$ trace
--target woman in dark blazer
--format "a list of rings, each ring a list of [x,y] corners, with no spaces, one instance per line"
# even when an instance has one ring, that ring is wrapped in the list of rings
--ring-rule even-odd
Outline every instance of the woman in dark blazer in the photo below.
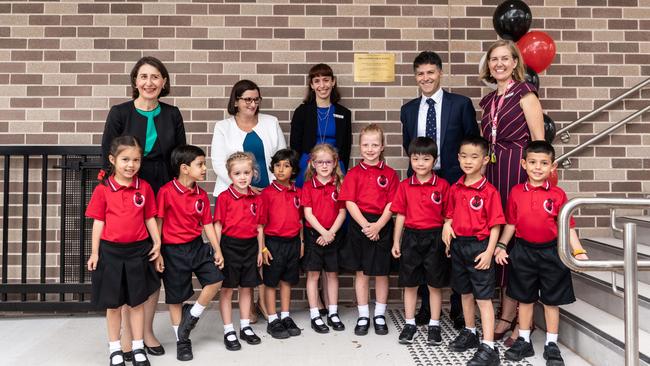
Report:
[[[339,152],[341,167],[344,173],[348,170],[352,140],[351,123],[351,114],[350,110],[339,104],[340,96],[337,87],[336,79],[330,66],[323,64],[317,64],[310,69],[307,82],[308,86],[307,95],[302,104],[295,110],[291,121],[290,142],[290,147],[298,152],[301,156],[300,165],[301,170],[296,182],[297,186],[302,187],[310,151],[317,143],[328,143],[334,146]]]

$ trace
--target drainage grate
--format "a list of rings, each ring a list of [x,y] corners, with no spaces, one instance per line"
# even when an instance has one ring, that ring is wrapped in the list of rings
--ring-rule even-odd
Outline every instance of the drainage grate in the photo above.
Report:
[[[454,327],[445,309],[441,317],[441,332],[443,344],[439,346],[431,346],[426,343],[427,334],[426,327],[418,327],[419,335],[412,344],[406,346],[410,355],[416,366],[452,366],[465,365],[468,360],[472,357],[475,351],[474,349],[461,353],[451,351],[447,348],[447,344],[458,335],[458,331]],[[405,322],[405,318],[403,310],[394,310],[390,309],[387,311],[399,333],[403,329]],[[501,342],[496,342],[501,358],[501,365],[514,366],[531,366],[533,365],[525,361],[516,362],[505,360],[503,356],[506,349]],[[477,319],[477,328],[480,329],[480,321]]]

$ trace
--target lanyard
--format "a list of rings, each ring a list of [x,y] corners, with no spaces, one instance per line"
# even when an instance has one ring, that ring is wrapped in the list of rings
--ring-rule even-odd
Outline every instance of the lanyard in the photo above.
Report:
[[[496,145],[497,128],[498,118],[498,114],[501,109],[506,97],[509,90],[514,84],[514,80],[511,79],[504,91],[503,95],[498,102],[498,103],[495,107],[495,101],[498,97],[497,92],[491,102],[490,118],[491,128],[491,162],[496,164],[496,156],[494,150],[494,145]]]

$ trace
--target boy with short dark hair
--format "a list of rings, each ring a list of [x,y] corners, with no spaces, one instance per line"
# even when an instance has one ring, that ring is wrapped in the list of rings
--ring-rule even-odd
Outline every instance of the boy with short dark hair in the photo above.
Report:
[[[172,172],[176,178],[164,185],[157,194],[158,216],[158,225],[162,235],[162,245],[161,252],[166,267],[163,276],[166,298],[166,302],[169,306],[170,317],[177,341],[177,360],[188,361],[194,358],[189,336],[204,310],[219,290],[224,277],[220,270],[223,266],[223,258],[213,225],[208,194],[198,186],[197,181],[205,180],[207,169],[205,162],[205,154],[202,149],[191,145],[180,145],[171,152]],[[196,302],[192,305],[182,303],[193,296],[192,273],[194,273],[203,288]],[[206,234],[211,246],[204,243],[201,236],[202,231]]]
[[[437,158],[437,145],[430,137],[418,137],[411,142],[408,151],[411,167],[415,174],[400,183],[390,210],[397,214],[393,240],[392,255],[400,260],[398,284],[404,288],[404,297],[406,324],[399,336],[399,342],[403,344],[411,344],[417,336],[415,313],[418,286],[427,284],[430,296],[422,299],[429,302],[430,316],[428,327],[428,343],[432,345],[441,345],[440,317],[442,302],[442,288],[448,286],[450,262],[445,253],[445,246],[441,239],[441,231],[444,221],[443,213],[447,200],[449,185],[447,181],[439,177],[432,171]]]
[[[481,137],[468,137],[462,140],[458,157],[461,169],[466,174],[450,187],[448,203],[445,212],[446,221],[443,227],[442,238],[451,254],[452,269],[451,280],[452,287],[462,295],[462,302],[466,326],[450,344],[450,349],[457,352],[463,352],[471,348],[479,348],[468,362],[467,366],[492,366],[500,364],[498,352],[494,344],[494,309],[492,303],[495,287],[495,270],[493,254],[499,237],[500,227],[505,221],[498,191],[487,180],[480,172],[489,161],[488,152],[488,141]],[[475,298],[480,312],[482,326],[483,340],[480,344],[476,332],[474,315],[475,311],[474,302]]]
[[[560,366],[564,364],[557,342],[559,326],[559,305],[569,304],[575,301],[570,271],[561,261],[557,252],[557,217],[561,208],[568,200],[565,192],[559,187],[551,185],[548,179],[550,172],[558,166],[554,161],[555,152],[551,144],[544,141],[532,141],[525,150],[521,164],[528,174],[528,181],[512,188],[508,197],[506,215],[507,223],[503,230],[495,252],[496,262],[504,265],[510,261],[509,283],[506,294],[519,302],[519,336],[513,345],[504,353],[507,359],[517,361],[535,354],[530,338],[534,305],[539,299],[544,307],[547,332],[543,356],[549,366]],[[570,244],[575,258],[581,260],[589,259],[581,245],[574,227],[575,223],[571,218]],[[506,251],[506,244],[515,236],[514,244],[509,254]]]

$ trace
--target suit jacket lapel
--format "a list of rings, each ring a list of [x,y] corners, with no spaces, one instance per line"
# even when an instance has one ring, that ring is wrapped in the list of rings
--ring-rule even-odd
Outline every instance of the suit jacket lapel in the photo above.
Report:
[[[418,126],[419,108],[421,100],[422,99],[418,98],[413,101],[412,106],[409,111],[410,116],[408,120],[411,121],[411,126],[409,126],[412,139],[415,139],[418,135]]]
[[[445,91],[443,91],[442,109],[441,114],[441,124],[440,141],[439,152],[440,152],[444,143],[445,135],[447,127],[451,123],[450,118],[452,102],[451,102],[449,94]]]

